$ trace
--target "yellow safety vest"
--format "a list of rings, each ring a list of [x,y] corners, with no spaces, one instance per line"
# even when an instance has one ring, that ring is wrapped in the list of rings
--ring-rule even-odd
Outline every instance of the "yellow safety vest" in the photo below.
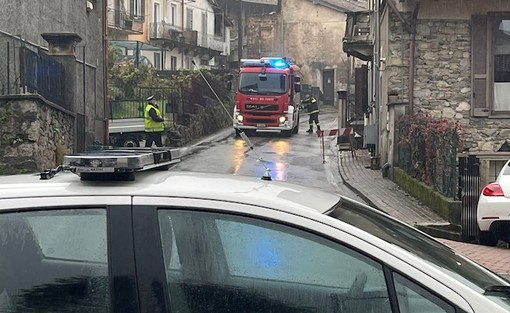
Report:
[[[164,122],[157,122],[152,119],[149,114],[149,111],[153,108],[158,116],[161,117],[161,113],[160,110],[151,104],[148,104],[145,108],[144,116],[145,120],[144,121],[145,131],[148,132],[160,132],[164,131]]]

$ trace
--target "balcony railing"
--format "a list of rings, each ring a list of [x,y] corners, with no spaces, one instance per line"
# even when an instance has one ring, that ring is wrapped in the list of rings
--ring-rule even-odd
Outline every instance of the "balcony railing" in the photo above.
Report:
[[[140,33],[143,31],[141,26],[142,21],[136,18],[133,14],[128,12],[124,10],[108,8],[108,26],[114,28],[127,31],[129,32]]]
[[[166,39],[179,41],[182,36],[182,30],[180,27],[166,23],[162,22],[158,22],[160,23],[150,23],[150,38],[153,39]]]
[[[150,23],[150,39],[165,39],[200,47],[207,48],[218,51],[223,52],[226,43],[224,37],[220,37],[218,36],[205,34],[201,32],[186,29],[183,31],[181,27],[172,25],[162,22],[158,23]]]
[[[226,42],[225,44],[225,39],[226,38],[213,35],[204,34],[199,32],[198,35],[199,36],[198,45],[205,48],[210,48],[210,49],[223,52]]]
[[[352,55],[362,60],[371,60],[373,52],[374,40],[375,36],[374,31],[373,12],[367,11],[363,12],[347,12],[347,23],[345,33],[343,40],[343,49],[348,55]]]

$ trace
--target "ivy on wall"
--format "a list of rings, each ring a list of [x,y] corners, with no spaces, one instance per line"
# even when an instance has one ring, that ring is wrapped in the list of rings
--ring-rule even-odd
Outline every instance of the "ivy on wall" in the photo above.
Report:
[[[397,121],[398,137],[398,166],[417,179],[430,186],[435,190],[448,197],[454,197],[457,185],[457,152],[462,149],[463,143],[460,136],[462,129],[460,123],[447,119],[435,118],[425,113],[421,112],[413,115],[404,115]]]

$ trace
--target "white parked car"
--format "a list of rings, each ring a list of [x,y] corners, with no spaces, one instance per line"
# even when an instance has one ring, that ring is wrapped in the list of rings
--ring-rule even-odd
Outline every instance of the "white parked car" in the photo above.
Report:
[[[477,220],[479,231],[479,243],[487,245],[496,245],[499,239],[510,243],[510,161],[507,161],[499,173],[495,182],[489,184],[483,188],[478,201],[477,212]]]
[[[251,177],[152,170],[132,173],[129,169],[153,167],[154,160],[120,151],[117,155],[93,155],[66,159],[68,170],[49,172],[38,175],[0,176],[0,312],[289,312],[293,313],[314,312],[330,313],[345,312],[490,312],[510,312],[510,284],[504,279],[460,255],[431,237],[373,208],[342,196],[288,183]],[[155,158],[163,166],[168,157],[161,155]]]

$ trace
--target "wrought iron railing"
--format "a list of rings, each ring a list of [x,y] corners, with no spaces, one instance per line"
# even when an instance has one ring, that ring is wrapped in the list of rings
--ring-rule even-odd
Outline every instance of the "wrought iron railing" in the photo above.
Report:
[[[182,27],[162,22],[150,24],[150,35],[151,39],[165,39],[182,42],[188,44],[223,52],[226,44],[224,36],[212,35],[197,31],[189,30],[182,30]]]
[[[411,176],[428,185],[436,191],[447,197],[455,198],[457,194],[458,183],[457,156],[460,141],[456,126],[452,124],[448,126],[446,121],[435,121],[429,117],[417,115],[406,119],[401,119],[398,123],[397,154],[397,166],[401,168]]]
[[[7,95],[34,94],[40,94],[46,99],[62,106],[64,105],[65,76],[63,66],[53,58],[46,53],[41,47],[7,34],[0,33],[0,95]]]

